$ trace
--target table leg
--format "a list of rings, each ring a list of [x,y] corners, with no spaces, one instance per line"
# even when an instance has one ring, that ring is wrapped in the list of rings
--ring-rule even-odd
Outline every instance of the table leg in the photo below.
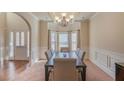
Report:
[[[45,81],[48,81],[49,79],[48,70],[48,66],[45,65]]]

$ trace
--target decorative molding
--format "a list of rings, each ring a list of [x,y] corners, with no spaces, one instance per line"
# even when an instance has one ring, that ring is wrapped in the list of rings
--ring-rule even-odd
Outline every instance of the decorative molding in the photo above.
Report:
[[[35,16],[32,12],[28,12],[28,14],[32,16],[34,19],[39,20],[41,20],[39,18]]]
[[[90,20],[94,18],[99,14],[101,13],[97,12],[95,13],[93,14],[95,15],[93,15],[89,18]]]
[[[124,62],[124,54],[123,53],[119,53],[108,50],[97,48],[92,48],[91,46],[89,54],[91,62],[92,62],[98,66],[100,68],[114,79],[115,79],[115,63]]]

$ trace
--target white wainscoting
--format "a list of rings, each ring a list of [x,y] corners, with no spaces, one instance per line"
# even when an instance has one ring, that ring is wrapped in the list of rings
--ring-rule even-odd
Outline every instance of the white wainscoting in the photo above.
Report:
[[[118,63],[123,62],[124,64],[124,54],[120,53],[114,52],[107,50],[96,48],[90,48],[89,59],[90,57],[91,62],[93,62],[95,64],[100,68],[114,79],[115,79],[115,63]]]

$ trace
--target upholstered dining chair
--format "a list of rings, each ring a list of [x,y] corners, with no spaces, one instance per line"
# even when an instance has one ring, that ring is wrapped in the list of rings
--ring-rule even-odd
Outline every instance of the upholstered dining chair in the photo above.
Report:
[[[54,55],[55,51],[52,49],[50,49],[51,54]]]
[[[78,55],[78,56],[82,61],[83,63],[84,59],[86,52],[80,49]]]
[[[60,58],[55,58],[54,61],[53,79],[55,81],[74,81],[78,80],[77,76],[78,78],[78,74],[76,70],[76,59],[72,58],[64,58],[66,59]]]
[[[82,50],[80,50],[78,55],[82,62],[83,64],[84,60],[84,59],[86,52]],[[79,75],[77,76],[81,76],[82,80],[83,78],[82,79],[83,72],[82,74],[83,69],[82,68],[78,68],[78,71]]]
[[[49,60],[52,56],[52,54],[50,50],[47,50],[45,53],[47,60]]]
[[[69,47],[61,47],[61,52],[69,52],[70,51]]]
[[[47,62],[50,60],[53,55],[52,54],[50,50],[47,50],[45,53],[47,60]],[[49,77],[53,70],[53,67],[49,67],[48,72],[48,77]]]
[[[76,52],[77,56],[78,54],[79,56],[80,48],[77,48]]]
[[[80,55],[79,55],[81,59],[82,62],[84,62],[84,58],[86,54],[85,50],[84,52],[83,50]]]

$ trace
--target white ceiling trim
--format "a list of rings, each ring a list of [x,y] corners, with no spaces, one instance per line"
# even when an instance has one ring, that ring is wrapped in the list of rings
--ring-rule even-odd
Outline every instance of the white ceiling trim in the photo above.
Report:
[[[99,14],[101,13],[96,12],[98,13],[95,13],[89,18],[90,20],[94,18]]]
[[[28,12],[28,14],[30,14],[34,19],[39,20],[41,20],[31,12]]]

